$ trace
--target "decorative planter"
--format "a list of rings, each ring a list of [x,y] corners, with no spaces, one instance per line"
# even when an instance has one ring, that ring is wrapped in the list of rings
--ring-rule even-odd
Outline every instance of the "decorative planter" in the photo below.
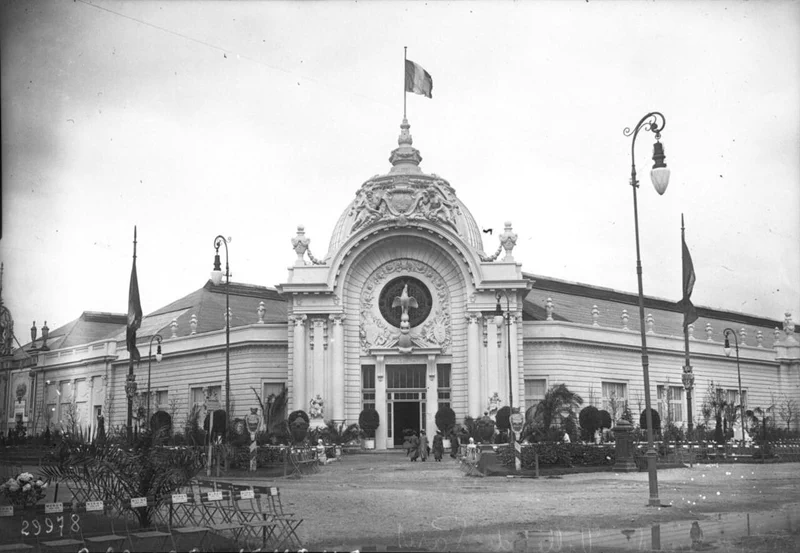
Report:
[[[374,450],[375,448],[375,439],[369,438],[363,440],[364,449],[369,450]]]

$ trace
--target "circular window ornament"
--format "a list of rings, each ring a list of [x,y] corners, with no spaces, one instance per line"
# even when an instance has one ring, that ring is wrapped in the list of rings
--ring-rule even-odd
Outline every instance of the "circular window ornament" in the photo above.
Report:
[[[379,310],[384,319],[390,324],[399,328],[403,311],[403,293],[406,286],[408,299],[407,308],[410,327],[415,327],[425,321],[432,309],[433,301],[432,296],[427,286],[418,279],[408,276],[403,276],[394,279],[387,283],[382,290],[379,299]]]

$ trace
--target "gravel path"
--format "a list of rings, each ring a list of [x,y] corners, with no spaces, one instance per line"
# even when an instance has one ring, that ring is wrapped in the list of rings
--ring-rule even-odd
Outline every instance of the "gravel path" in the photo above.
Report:
[[[759,513],[767,511],[784,512],[795,519],[800,511],[800,464],[696,465],[692,468],[660,470],[658,474],[660,499],[665,508],[648,507],[648,473],[621,474],[610,472],[576,474],[552,478],[465,477],[455,461],[412,463],[397,453],[352,454],[304,478],[251,479],[250,483],[279,485],[286,508],[303,517],[300,535],[310,549],[349,550],[368,544],[389,548],[439,550],[518,550],[513,536],[582,531],[586,529],[627,529],[674,521],[711,520],[716,513]],[[495,546],[486,542],[496,536]]]

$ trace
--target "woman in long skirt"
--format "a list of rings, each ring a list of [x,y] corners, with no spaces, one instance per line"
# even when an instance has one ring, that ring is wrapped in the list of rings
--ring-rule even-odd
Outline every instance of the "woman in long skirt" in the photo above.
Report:
[[[428,454],[429,444],[428,439],[423,429],[420,432],[419,440],[418,455],[422,462],[426,461]]]
[[[442,434],[439,432],[433,437],[433,444],[432,449],[434,458],[437,462],[441,462],[444,453],[443,440]]]

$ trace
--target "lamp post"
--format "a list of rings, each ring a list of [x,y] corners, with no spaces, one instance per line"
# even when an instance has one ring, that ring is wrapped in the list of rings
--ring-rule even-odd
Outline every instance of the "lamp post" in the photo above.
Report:
[[[729,334],[734,336],[736,359],[740,408],[740,412],[742,432],[742,445],[745,441],[744,416],[744,405],[741,382],[741,377],[739,355],[738,339],[735,331],[730,328],[726,328],[723,333],[725,338],[723,349],[725,355],[729,357],[731,353],[729,338]]]
[[[211,273],[211,279],[214,285],[219,285],[223,275],[221,268],[219,249],[221,244],[225,245],[226,262],[224,274],[226,278],[225,289],[226,305],[225,318],[226,324],[225,329],[226,347],[225,352],[226,356],[225,375],[225,423],[226,427],[223,433],[223,439],[227,440],[227,427],[230,419],[229,415],[230,407],[230,322],[229,291],[230,277],[228,243],[231,238],[225,239],[222,235],[218,235],[214,240],[214,245],[215,249],[214,268]]]
[[[651,179],[656,190],[660,194],[664,193],[668,185],[670,173],[664,162],[663,146],[660,141],[661,132],[665,125],[665,117],[659,112],[650,112],[641,119],[633,130],[626,127],[622,133],[626,136],[632,136],[631,157],[631,177],[630,182],[633,192],[633,196],[638,292],[641,344],[641,351],[645,397],[648,448],[645,455],[647,462],[649,486],[649,499],[648,506],[661,506],[658,494],[656,455],[654,444],[649,375],[649,361],[646,340],[644,301],[638,220],[637,189],[639,184],[637,179],[635,165],[635,143],[639,132],[643,129],[654,133],[656,141],[653,147],[653,157],[654,165],[651,171]]]
[[[148,364],[147,400],[147,424],[150,425],[150,410],[151,388],[151,376],[152,354],[152,347],[154,339],[158,342],[156,354],[156,360],[159,364],[163,357],[161,348],[162,338],[161,334],[156,334],[151,337],[149,345]]]
[[[496,300],[497,300],[495,316],[496,324],[499,324],[502,319],[505,319],[507,332],[507,349],[509,396],[509,415],[513,414],[513,388],[512,367],[511,352],[510,329],[511,321],[510,300],[507,292],[503,290],[496,293]],[[503,296],[505,296],[506,302],[506,312],[504,316],[500,301]],[[513,428],[509,427],[510,437],[510,443],[514,443],[515,439]]]

